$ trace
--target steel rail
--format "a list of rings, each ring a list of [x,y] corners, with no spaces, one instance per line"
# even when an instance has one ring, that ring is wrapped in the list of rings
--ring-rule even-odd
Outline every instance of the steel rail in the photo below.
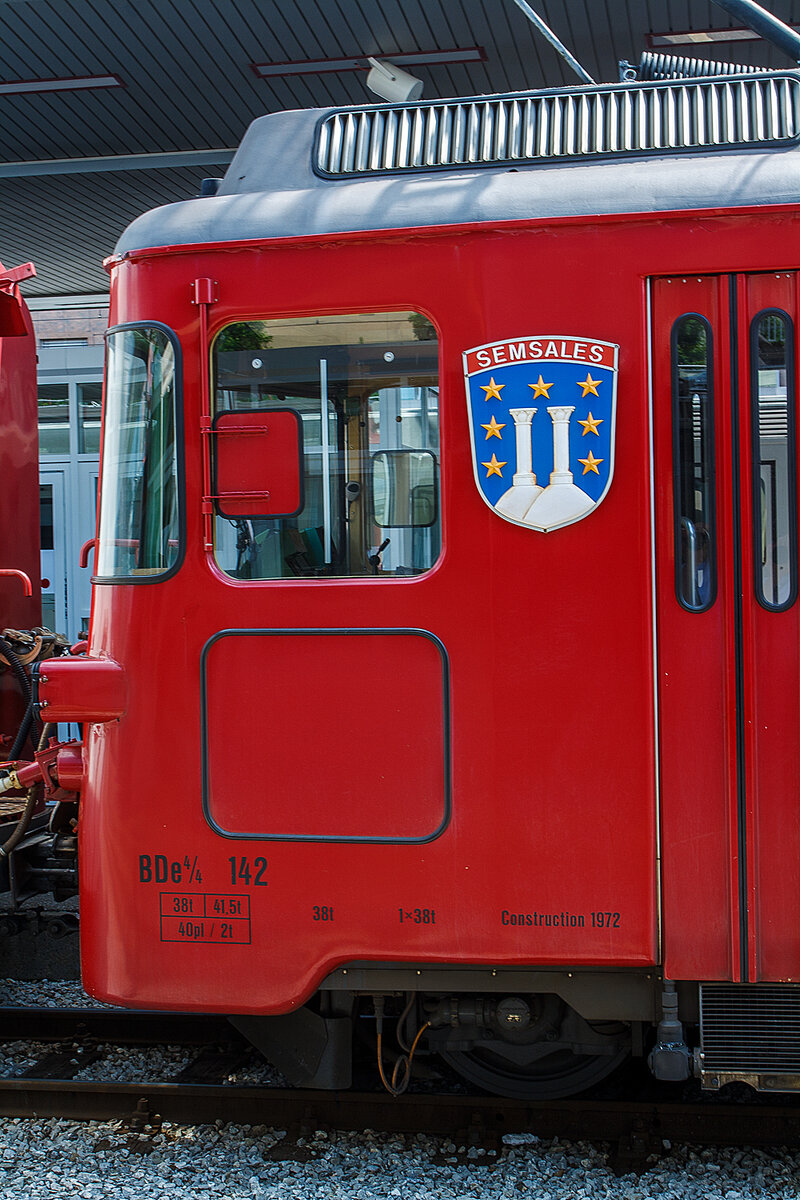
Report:
[[[239,1043],[243,1040],[224,1015],[107,1008],[67,1008],[0,1005],[0,1042],[28,1039],[39,1041],[57,1041],[78,1040],[90,1037],[106,1042],[118,1042],[122,1044],[156,1044],[201,1045],[223,1040]]]
[[[626,1148],[631,1158],[662,1151],[663,1140],[725,1146],[800,1146],[800,1111],[763,1105],[642,1103],[577,1099],[529,1102],[488,1097],[411,1094],[395,1097],[379,1093],[314,1091],[246,1086],[139,1082],[105,1082],[20,1078],[0,1078],[0,1116],[32,1118],[57,1116],[83,1120],[123,1120],[135,1127],[157,1126],[164,1120],[185,1123],[212,1123],[219,1120],[313,1131],[320,1128],[354,1131],[369,1129],[385,1132],[449,1136],[471,1144],[498,1143],[504,1133],[533,1132],[536,1136],[611,1142]]]
[[[121,1120],[134,1130],[156,1129],[163,1120],[182,1123],[211,1123],[220,1120],[306,1132],[325,1129],[447,1136],[461,1143],[501,1147],[503,1134],[529,1132],[543,1138],[561,1138],[612,1143],[612,1165],[619,1173],[642,1168],[649,1155],[663,1153],[663,1140],[722,1146],[800,1146],[800,1107],[794,1099],[771,1095],[749,1104],[725,1102],[715,1095],[688,1102],[655,1094],[651,1082],[639,1099],[619,1100],[587,1098],[536,1101],[418,1092],[395,1097],[378,1091],[329,1092],[222,1083],[233,1061],[257,1055],[222,1015],[140,1012],[112,1009],[40,1009],[0,1006],[0,1041],[31,1040],[51,1042],[59,1052],[44,1056],[22,1075],[0,1077],[0,1116],[28,1118],[60,1116],[80,1120]],[[200,1056],[172,1081],[143,1080],[124,1082],[55,1077],[62,1062],[67,1076],[74,1067],[74,1054],[88,1049],[95,1062],[97,1043],[139,1044],[178,1044],[202,1047]]]

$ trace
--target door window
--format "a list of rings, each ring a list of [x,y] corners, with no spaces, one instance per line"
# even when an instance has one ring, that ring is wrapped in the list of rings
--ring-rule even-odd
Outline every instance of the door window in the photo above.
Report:
[[[758,601],[767,609],[778,610],[791,606],[797,592],[796,476],[793,384],[794,370],[793,324],[787,314],[776,309],[758,313],[751,323],[751,407],[753,424],[754,542],[755,586]]]
[[[703,316],[689,313],[682,316],[674,323],[672,334],[672,400],[673,408],[675,583],[677,597],[682,606],[693,611],[703,611],[713,604],[716,594],[716,562],[714,498],[714,450],[712,340],[710,324]]]
[[[44,627],[54,631],[71,635],[73,631],[69,627],[67,608],[66,553],[67,531],[67,513],[65,503],[65,471],[47,471],[42,473],[40,480],[40,564],[42,581],[42,622]]]

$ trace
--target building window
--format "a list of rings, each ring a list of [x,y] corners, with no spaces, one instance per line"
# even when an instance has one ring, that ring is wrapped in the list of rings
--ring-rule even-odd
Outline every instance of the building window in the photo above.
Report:
[[[40,456],[67,456],[70,452],[69,389],[67,383],[46,384],[38,383],[38,410]]]
[[[38,383],[39,453],[42,458],[57,457],[66,458],[75,453],[95,456],[99,453],[101,420],[102,380],[95,381]]]

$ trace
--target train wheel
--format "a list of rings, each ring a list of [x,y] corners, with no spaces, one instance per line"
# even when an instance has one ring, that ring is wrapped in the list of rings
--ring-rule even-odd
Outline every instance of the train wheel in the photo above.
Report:
[[[480,1045],[464,1051],[440,1051],[441,1057],[464,1079],[479,1086],[489,1093],[517,1099],[553,1099],[577,1094],[602,1081],[627,1059],[629,1051],[625,1045],[612,1054],[582,1055],[560,1047],[528,1063],[521,1063],[510,1047],[495,1043]]]

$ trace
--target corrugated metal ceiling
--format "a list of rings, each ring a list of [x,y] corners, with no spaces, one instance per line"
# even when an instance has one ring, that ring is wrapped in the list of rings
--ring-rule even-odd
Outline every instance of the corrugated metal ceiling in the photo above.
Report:
[[[2,178],[3,164],[235,147],[249,122],[265,112],[288,108],[371,102],[362,71],[258,77],[251,65],[310,61],[482,47],[486,61],[410,67],[425,82],[425,99],[569,84],[576,78],[511,0],[0,0],[0,255],[9,264],[33,257],[40,276],[25,288],[30,297],[103,291],[107,281],[99,264],[129,220],[147,207],[196,193],[201,176],[222,173],[208,166]],[[596,80],[615,80],[619,58],[637,60],[650,33],[730,28],[735,22],[707,0],[532,0],[534,6]],[[676,47],[674,52],[762,65],[788,66],[784,55],[757,40],[712,47]],[[3,83],[109,75],[117,75],[124,86],[1,95]],[[766,0],[771,11],[786,22],[800,22],[800,0]]]

